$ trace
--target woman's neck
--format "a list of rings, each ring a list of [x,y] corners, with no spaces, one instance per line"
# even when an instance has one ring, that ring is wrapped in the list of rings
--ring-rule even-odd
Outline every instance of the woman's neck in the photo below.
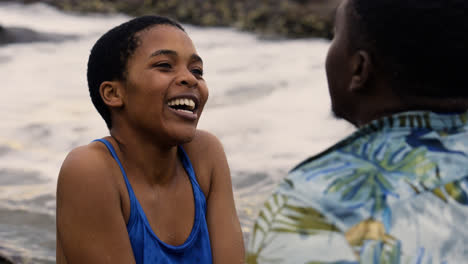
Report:
[[[115,129],[111,129],[110,132],[112,140],[114,141],[118,148],[118,152],[121,158],[127,173],[135,176],[137,180],[140,180],[152,185],[162,185],[169,184],[177,173],[178,166],[178,149],[177,145],[169,145],[161,143],[155,140],[148,140],[147,138],[139,136],[124,130]],[[157,139],[157,136],[152,137]]]

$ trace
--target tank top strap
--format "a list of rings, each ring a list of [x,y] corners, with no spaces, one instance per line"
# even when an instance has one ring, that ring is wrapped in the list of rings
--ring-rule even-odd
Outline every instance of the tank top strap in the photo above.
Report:
[[[203,208],[206,212],[206,198],[198,183],[192,164],[187,154],[181,145],[178,148],[179,157],[184,167],[188,174],[193,187],[194,195],[198,195],[201,199],[200,199],[202,203]]]
[[[105,145],[111,154],[112,156],[119,166],[124,179],[126,184],[127,190],[129,195],[130,203],[130,204],[132,208],[136,201],[136,197],[129,181],[126,173],[120,160],[117,155],[115,150],[111,143],[108,140],[104,139],[97,139],[92,142],[94,142],[98,141],[104,144],[106,144]]]

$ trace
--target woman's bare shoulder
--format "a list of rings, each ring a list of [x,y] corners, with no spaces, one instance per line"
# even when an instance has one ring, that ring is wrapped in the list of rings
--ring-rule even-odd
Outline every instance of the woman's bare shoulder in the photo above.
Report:
[[[109,167],[111,157],[105,146],[101,143],[97,142],[91,142],[90,144],[77,147],[71,150],[66,157],[62,164],[60,171],[60,176],[64,175],[73,174],[86,172],[89,173],[94,174],[102,171]]]
[[[84,263],[89,263],[88,259],[94,259],[96,263],[103,263],[111,257],[122,261],[121,263],[133,263],[130,245],[126,228],[126,221],[122,209],[121,189],[118,184],[116,174],[121,172],[103,143],[94,142],[84,146],[78,147],[72,150],[65,159],[59,174],[57,186],[57,238],[59,245],[57,259],[61,261],[66,257],[69,262]],[[105,251],[111,253],[101,254]]]
[[[88,190],[88,192],[97,191],[101,191],[106,188],[109,192],[113,189],[117,190],[117,186],[113,175],[115,170],[115,166],[112,162],[112,157],[104,145],[98,142],[92,142],[90,144],[78,147],[70,151],[63,162],[59,173],[57,186],[58,198],[60,199],[60,194],[66,193],[61,190],[77,190],[79,189]],[[85,195],[87,192],[84,192],[79,195]]]
[[[207,131],[203,130],[197,130],[194,137],[192,141],[184,145],[184,148],[188,150],[189,151],[202,151],[200,150],[212,152],[216,150],[217,149],[222,148],[222,145],[219,139],[213,134]]]
[[[209,194],[212,181],[213,171],[220,166],[227,166],[226,156],[222,144],[218,138],[210,132],[198,129],[193,140],[183,146],[192,163],[198,180],[201,187],[206,196]]]

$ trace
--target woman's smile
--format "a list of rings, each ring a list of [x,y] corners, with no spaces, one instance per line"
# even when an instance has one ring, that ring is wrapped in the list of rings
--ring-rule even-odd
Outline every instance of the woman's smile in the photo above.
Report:
[[[198,119],[198,112],[199,100],[197,96],[193,94],[183,94],[176,96],[171,99],[167,103],[167,105],[171,111],[180,117],[189,120],[194,121]]]

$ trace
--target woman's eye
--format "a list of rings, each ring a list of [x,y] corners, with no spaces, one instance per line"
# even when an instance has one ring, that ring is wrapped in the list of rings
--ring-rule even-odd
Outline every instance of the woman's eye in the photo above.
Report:
[[[191,72],[196,75],[201,76],[203,76],[203,70],[201,69],[192,69]]]
[[[161,68],[168,69],[172,68],[171,64],[167,63],[158,63],[153,66],[155,67]]]

